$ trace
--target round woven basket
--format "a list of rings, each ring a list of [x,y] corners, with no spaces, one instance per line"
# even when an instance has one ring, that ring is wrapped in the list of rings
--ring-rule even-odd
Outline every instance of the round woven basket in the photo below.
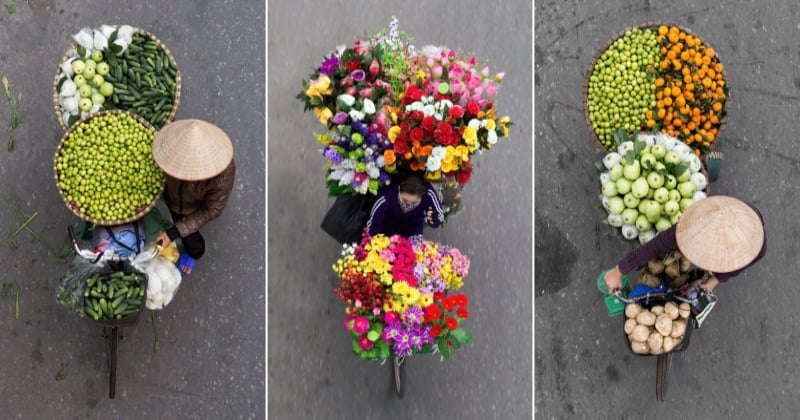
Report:
[[[83,213],[79,210],[75,202],[68,200],[59,184],[57,161],[65,142],[73,131],[83,123],[97,117],[107,114],[123,114],[128,115],[135,119],[142,124],[155,135],[157,130],[146,120],[137,114],[126,111],[118,110],[101,110],[96,113],[83,117],[69,128],[63,135],[56,150],[53,160],[53,170],[54,178],[58,192],[68,209],[74,214],[80,218],[95,225],[108,226],[113,226],[132,222],[141,218],[154,208],[165,187],[165,181],[162,181],[158,191],[146,206],[139,208],[134,216],[119,220],[100,220]]]
[[[662,25],[678,27],[682,31],[693,36],[701,39],[704,45],[713,48],[706,40],[690,30],[680,25],[669,22],[657,21],[650,21],[641,23],[622,29],[611,37],[597,52],[592,59],[588,67],[584,76],[582,94],[582,106],[587,129],[595,145],[601,150],[608,150],[600,141],[593,127],[589,117],[588,98],[589,80],[593,72],[595,65],[604,52],[618,39],[623,37],[628,30],[637,29],[641,29],[656,28]],[[725,126],[724,120],[719,123],[716,139],[719,139]],[[728,108],[731,100],[731,94],[728,90],[726,97],[724,110]],[[711,150],[716,150],[717,140],[710,147]],[[722,62],[716,49],[715,50],[717,58]],[[723,79],[728,80],[723,69]],[[642,127],[642,131],[647,131],[647,127]],[[703,161],[706,156],[700,156]]]
[[[180,70],[177,66],[177,62],[169,50],[163,42],[154,35],[141,29],[135,28],[134,33],[140,34],[156,42],[163,51],[176,65],[176,69],[175,82],[176,86],[175,91],[175,96],[173,100],[173,106],[165,121],[164,126],[173,120],[177,112],[180,103],[181,89],[181,77]],[[69,46],[59,62],[55,72],[53,86],[53,104],[56,117],[63,131],[67,131],[70,127],[64,122],[60,105],[58,85],[60,78],[61,70],[61,66],[69,57],[68,55],[71,50],[76,49],[78,45],[73,41]],[[109,25],[115,28],[119,28],[119,25]]]

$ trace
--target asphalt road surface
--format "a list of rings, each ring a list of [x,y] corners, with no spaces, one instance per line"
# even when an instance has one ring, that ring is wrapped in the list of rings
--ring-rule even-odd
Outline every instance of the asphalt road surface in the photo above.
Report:
[[[795,419],[800,409],[797,389],[799,352],[795,346],[799,335],[795,296],[799,225],[796,216],[800,150],[794,137],[800,125],[796,117],[800,87],[798,38],[800,10],[795,2],[686,1],[668,2],[636,1],[590,2],[586,1],[537,2],[535,13],[535,211],[535,415],[540,419],[656,419],[679,418],[737,419]],[[613,266],[628,250],[620,239],[609,236],[597,213],[598,176],[593,165],[597,149],[589,137],[580,100],[587,67],[599,48],[621,29],[647,21],[668,21],[690,29],[713,47],[725,66],[730,93],[727,120],[722,136],[724,159],[720,179],[709,186],[712,195],[732,195],[754,203],[764,216],[769,247],[765,257],[744,273],[715,289],[720,301],[700,329],[693,332],[689,348],[674,356],[666,401],[662,403],[655,399],[656,359],[636,356],[628,350],[620,318],[610,319],[594,282],[602,269]]]
[[[489,3],[476,1],[444,2],[300,1],[292,2],[270,2],[268,13],[268,196],[268,417],[278,419],[384,419],[419,418],[522,419],[532,417],[531,298],[532,294],[531,99],[531,2],[519,1]],[[349,335],[341,328],[344,305],[332,292],[336,278],[331,268],[339,255],[340,246],[318,227],[333,199],[326,196],[322,156],[312,133],[322,129],[312,113],[303,113],[302,104],[293,97],[302,89],[302,80],[337,46],[387,27],[393,15],[399,19],[400,28],[413,36],[415,45],[437,44],[472,53],[490,66],[492,72],[506,71],[506,77],[498,92],[497,106],[501,114],[508,114],[517,123],[503,142],[477,159],[473,178],[464,190],[464,209],[441,230],[426,230],[427,237],[455,246],[472,260],[463,290],[471,296],[468,328],[474,341],[442,363],[437,355],[408,358],[405,398],[399,400],[392,391],[389,365],[362,361],[351,352]]]
[[[0,10],[0,74],[7,76],[15,94],[21,93],[27,113],[14,133],[15,151],[7,152],[5,134],[0,156],[0,192],[6,201],[0,202],[0,268],[0,283],[17,283],[20,288],[20,317],[15,318],[13,297],[0,297],[0,417],[7,419],[152,418],[175,419],[256,419],[265,417],[265,227],[265,130],[264,126],[265,10],[263,1],[134,1],[32,0],[2,3]],[[67,266],[56,258],[66,238],[66,227],[77,220],[59,198],[53,178],[53,156],[62,134],[51,102],[55,70],[73,35],[85,26],[98,27],[103,24],[129,24],[157,35],[171,51],[182,74],[182,93],[177,119],[200,118],[216,124],[228,134],[234,144],[237,175],[233,193],[224,214],[203,229],[208,251],[191,275],[185,279],[172,303],[157,314],[158,350],[154,351],[150,311],[145,310],[136,325],[127,328],[120,344],[116,399],[109,400],[105,347],[100,328],[65,311],[55,301],[55,288]],[[18,248],[13,251],[4,240],[35,213],[28,227],[44,240],[40,242],[24,229],[16,236]],[[0,104],[0,123],[4,134],[12,117],[4,98]]]

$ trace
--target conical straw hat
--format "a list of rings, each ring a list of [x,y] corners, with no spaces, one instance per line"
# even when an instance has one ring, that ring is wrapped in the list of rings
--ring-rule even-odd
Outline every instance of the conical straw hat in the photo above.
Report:
[[[211,178],[219,174],[229,165],[233,158],[233,146],[227,135],[219,128],[211,123],[194,119],[187,119],[169,123],[156,133],[152,146],[153,157],[158,166],[167,174],[178,179],[188,181],[197,181]]]
[[[676,226],[676,239],[680,252],[698,267],[711,272],[724,273],[741,269],[754,260],[760,252],[764,241],[764,229],[761,219],[754,209],[740,200],[726,196],[714,196],[703,199],[692,204],[684,211]]]

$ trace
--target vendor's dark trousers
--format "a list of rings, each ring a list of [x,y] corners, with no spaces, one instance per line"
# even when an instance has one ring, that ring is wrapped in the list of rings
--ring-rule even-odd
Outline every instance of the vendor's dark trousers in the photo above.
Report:
[[[185,252],[191,257],[197,260],[203,256],[205,251],[205,242],[203,237],[199,231],[181,238]],[[174,223],[177,222],[184,216],[182,216],[170,211]]]

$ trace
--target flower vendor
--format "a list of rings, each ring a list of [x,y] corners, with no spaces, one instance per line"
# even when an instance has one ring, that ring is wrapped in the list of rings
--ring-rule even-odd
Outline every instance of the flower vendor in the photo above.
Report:
[[[697,267],[711,274],[700,287],[711,292],[719,284],[739,274],[764,256],[766,251],[766,238],[763,217],[755,207],[737,199],[726,196],[712,196],[699,201],[687,208],[677,223],[641,247],[629,253],[611,270],[604,277],[608,291],[621,289],[622,274],[633,270],[651,260],[672,251],[678,250]]]
[[[445,216],[437,193],[432,186],[419,175],[412,172],[401,176],[399,182],[393,183],[381,190],[372,208],[367,224],[368,233],[372,236],[382,233],[388,236],[397,234],[407,238],[422,234],[425,223],[434,228],[441,226]]]
[[[166,182],[164,193],[165,202],[170,211],[175,226],[159,233],[156,238],[165,247],[178,238],[182,240],[184,253],[193,260],[199,259],[205,253],[205,240],[198,230],[218,217],[225,208],[233,187],[236,169],[233,159],[233,147],[229,138],[221,129],[210,123],[194,119],[189,119],[169,123],[157,133],[153,141],[152,150],[154,160],[165,174]],[[186,275],[191,269],[193,261],[180,268]]]

